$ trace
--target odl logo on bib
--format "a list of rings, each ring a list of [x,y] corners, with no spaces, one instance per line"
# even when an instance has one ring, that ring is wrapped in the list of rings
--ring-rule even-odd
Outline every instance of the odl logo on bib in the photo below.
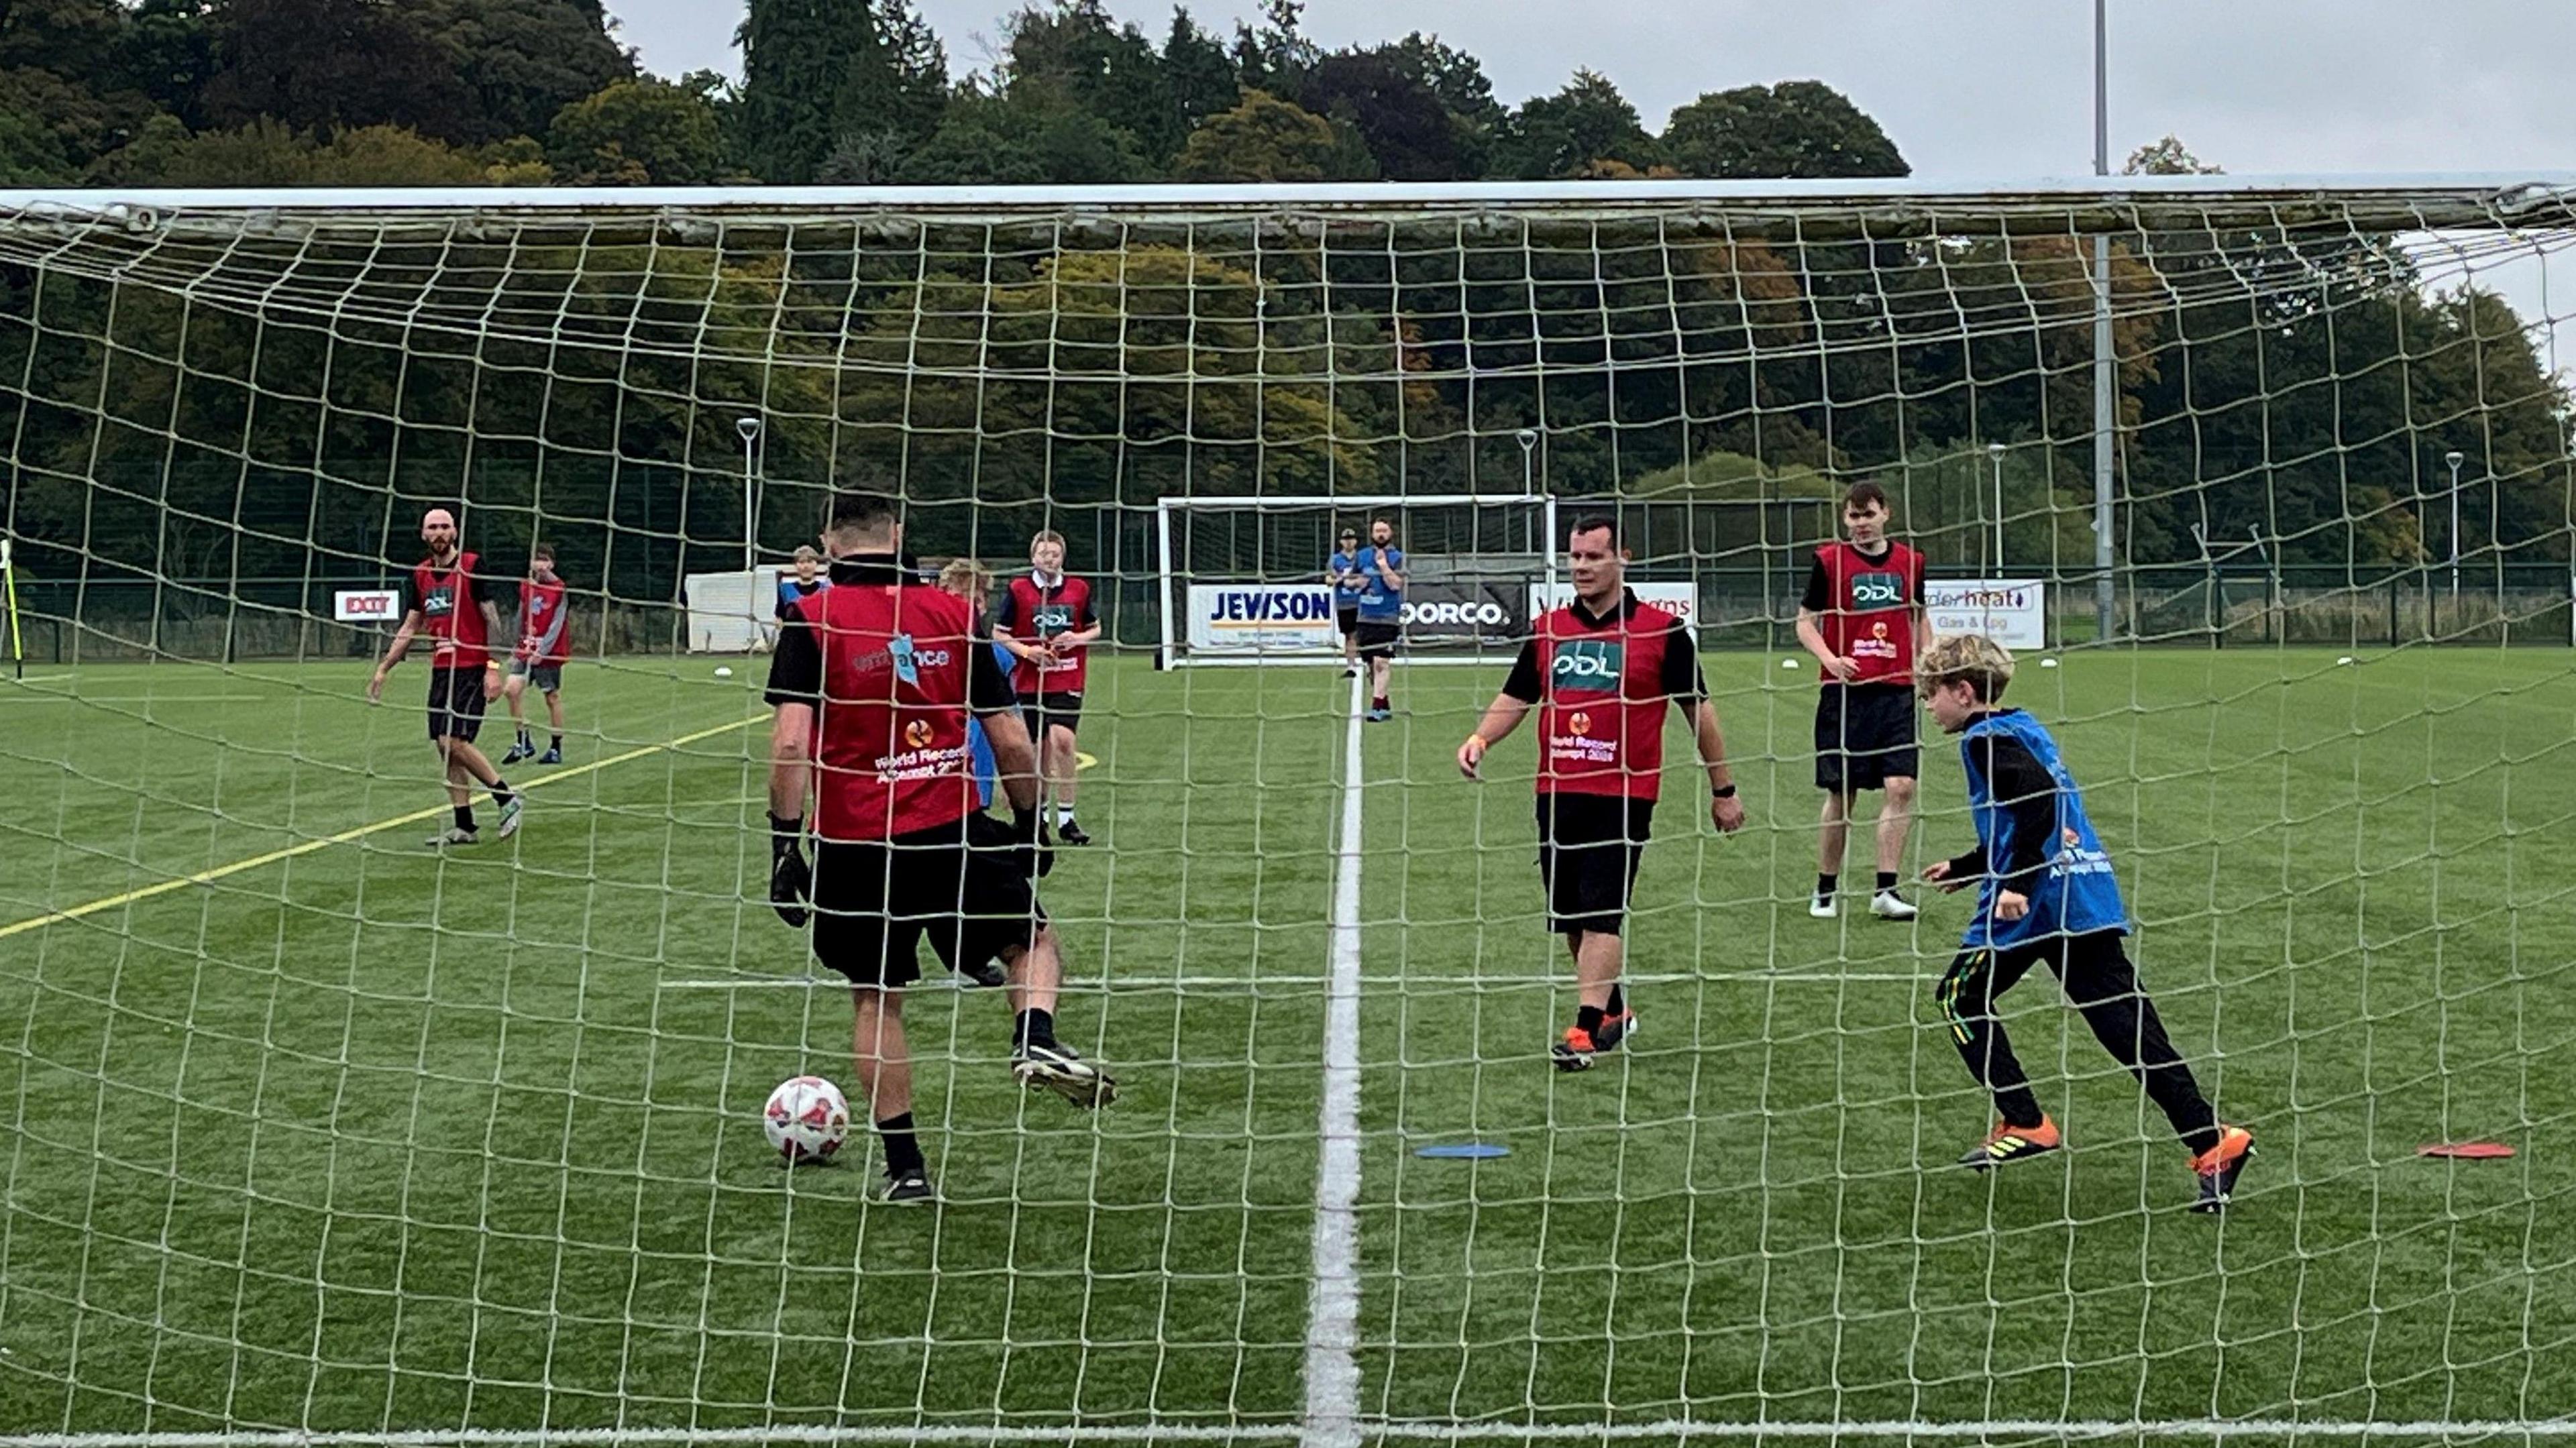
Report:
[[[1617,691],[1624,671],[1624,642],[1608,640],[1585,639],[1560,642],[1555,647],[1549,668],[1551,686],[1561,692],[1581,692],[1602,693]]]

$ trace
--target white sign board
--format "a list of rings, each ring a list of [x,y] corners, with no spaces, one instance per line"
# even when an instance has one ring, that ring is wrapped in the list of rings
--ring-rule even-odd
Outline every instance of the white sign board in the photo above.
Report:
[[[766,564],[748,572],[737,570],[686,575],[683,584],[687,618],[686,646],[691,652],[743,653],[765,645],[775,616],[778,567]]]
[[[333,595],[333,619],[340,622],[399,622],[404,612],[401,592],[389,589],[370,590],[338,590]]]
[[[1925,583],[1926,620],[1933,635],[1982,634],[2015,651],[2046,649],[2045,592],[2041,579],[2012,580],[1930,580]]]
[[[1338,655],[1340,644],[1330,589],[1324,585],[1223,585],[1191,584],[1188,588],[1187,642],[1197,654]]]
[[[1657,581],[1653,582],[1632,582],[1626,586],[1642,601],[1653,604],[1678,615],[1696,638],[1695,609],[1697,594],[1696,584],[1688,581]],[[1571,604],[1575,597],[1571,581],[1560,581],[1553,586],[1538,584],[1531,587],[1531,613],[1533,620],[1554,608]]]

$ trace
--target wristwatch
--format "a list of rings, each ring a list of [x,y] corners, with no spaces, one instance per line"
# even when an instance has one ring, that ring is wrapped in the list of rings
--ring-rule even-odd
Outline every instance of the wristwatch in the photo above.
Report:
[[[1712,792],[1712,798],[1722,800],[1736,797],[1739,789],[1735,784],[1731,783],[1721,787],[1713,787]]]

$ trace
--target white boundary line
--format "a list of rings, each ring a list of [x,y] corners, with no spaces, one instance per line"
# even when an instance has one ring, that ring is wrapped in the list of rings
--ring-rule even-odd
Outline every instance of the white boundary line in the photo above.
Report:
[[[2208,1442],[2299,1438],[2441,1440],[2576,1438],[2576,1420],[2307,1420],[2290,1418],[2121,1420],[1823,1420],[1510,1423],[1366,1418],[1345,1414],[1342,1423],[1354,1440],[1448,1443],[1590,1441],[1789,1440],[2027,1440],[2065,1442],[2112,1440]],[[1309,1429],[1287,1423],[1180,1423],[842,1425],[805,1423],[717,1428],[665,1427],[360,1431],[144,1431],[0,1436],[0,1448],[513,1448],[517,1445],[561,1445],[565,1448],[691,1448],[778,1443],[820,1445],[1062,1443],[1272,1443],[1299,1440]]]
[[[1357,1268],[1357,1206],[1361,1173],[1359,1103],[1360,880],[1362,860],[1363,712],[1367,675],[1352,680],[1345,742],[1324,1041],[1315,1216],[1312,1232],[1310,1311],[1306,1342],[1303,1426],[1298,1440],[1306,1448],[1356,1448],[1362,1440],[1357,1422],[1359,1377],[1356,1361],[1360,1292]]]

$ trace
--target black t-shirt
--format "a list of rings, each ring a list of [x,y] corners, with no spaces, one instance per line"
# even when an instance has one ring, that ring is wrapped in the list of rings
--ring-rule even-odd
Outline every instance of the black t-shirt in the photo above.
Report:
[[[2013,818],[2013,857],[1997,864],[1988,861],[1981,844],[1951,861],[1953,877],[1972,878],[1992,871],[2000,876],[2005,887],[2027,895],[2047,862],[2050,848],[2057,835],[2056,780],[2020,740],[2000,731],[1983,734],[1968,742],[1968,749],[1978,751],[1993,800]]]
[[[1801,600],[1801,607],[1809,612],[1824,613],[1833,607],[1832,585],[1821,556],[1817,556],[1812,562]],[[1883,563],[1893,551],[1893,541],[1888,541],[1879,553],[1873,554],[1854,549],[1864,561],[1874,564]]]
[[[1687,707],[1708,695],[1696,650],[1684,626],[1677,621],[1672,627],[1677,636],[1663,651],[1659,689],[1677,705]],[[1537,638],[1525,640],[1501,691],[1507,696],[1534,706],[1543,699]],[[1578,599],[1568,606],[1574,618],[1587,629],[1607,629],[1617,620],[1633,617],[1642,604],[1633,592],[1623,591],[1623,600],[1614,614],[1594,615]]]
[[[774,648],[765,697],[768,704],[819,703],[823,687],[823,661],[819,641],[800,617],[787,618]],[[975,714],[1011,713],[1019,706],[1007,675],[1000,669],[988,645],[970,649],[967,707]],[[906,567],[885,556],[860,555],[831,562],[830,577],[835,585],[917,581]],[[979,618],[978,637],[989,637]]]

